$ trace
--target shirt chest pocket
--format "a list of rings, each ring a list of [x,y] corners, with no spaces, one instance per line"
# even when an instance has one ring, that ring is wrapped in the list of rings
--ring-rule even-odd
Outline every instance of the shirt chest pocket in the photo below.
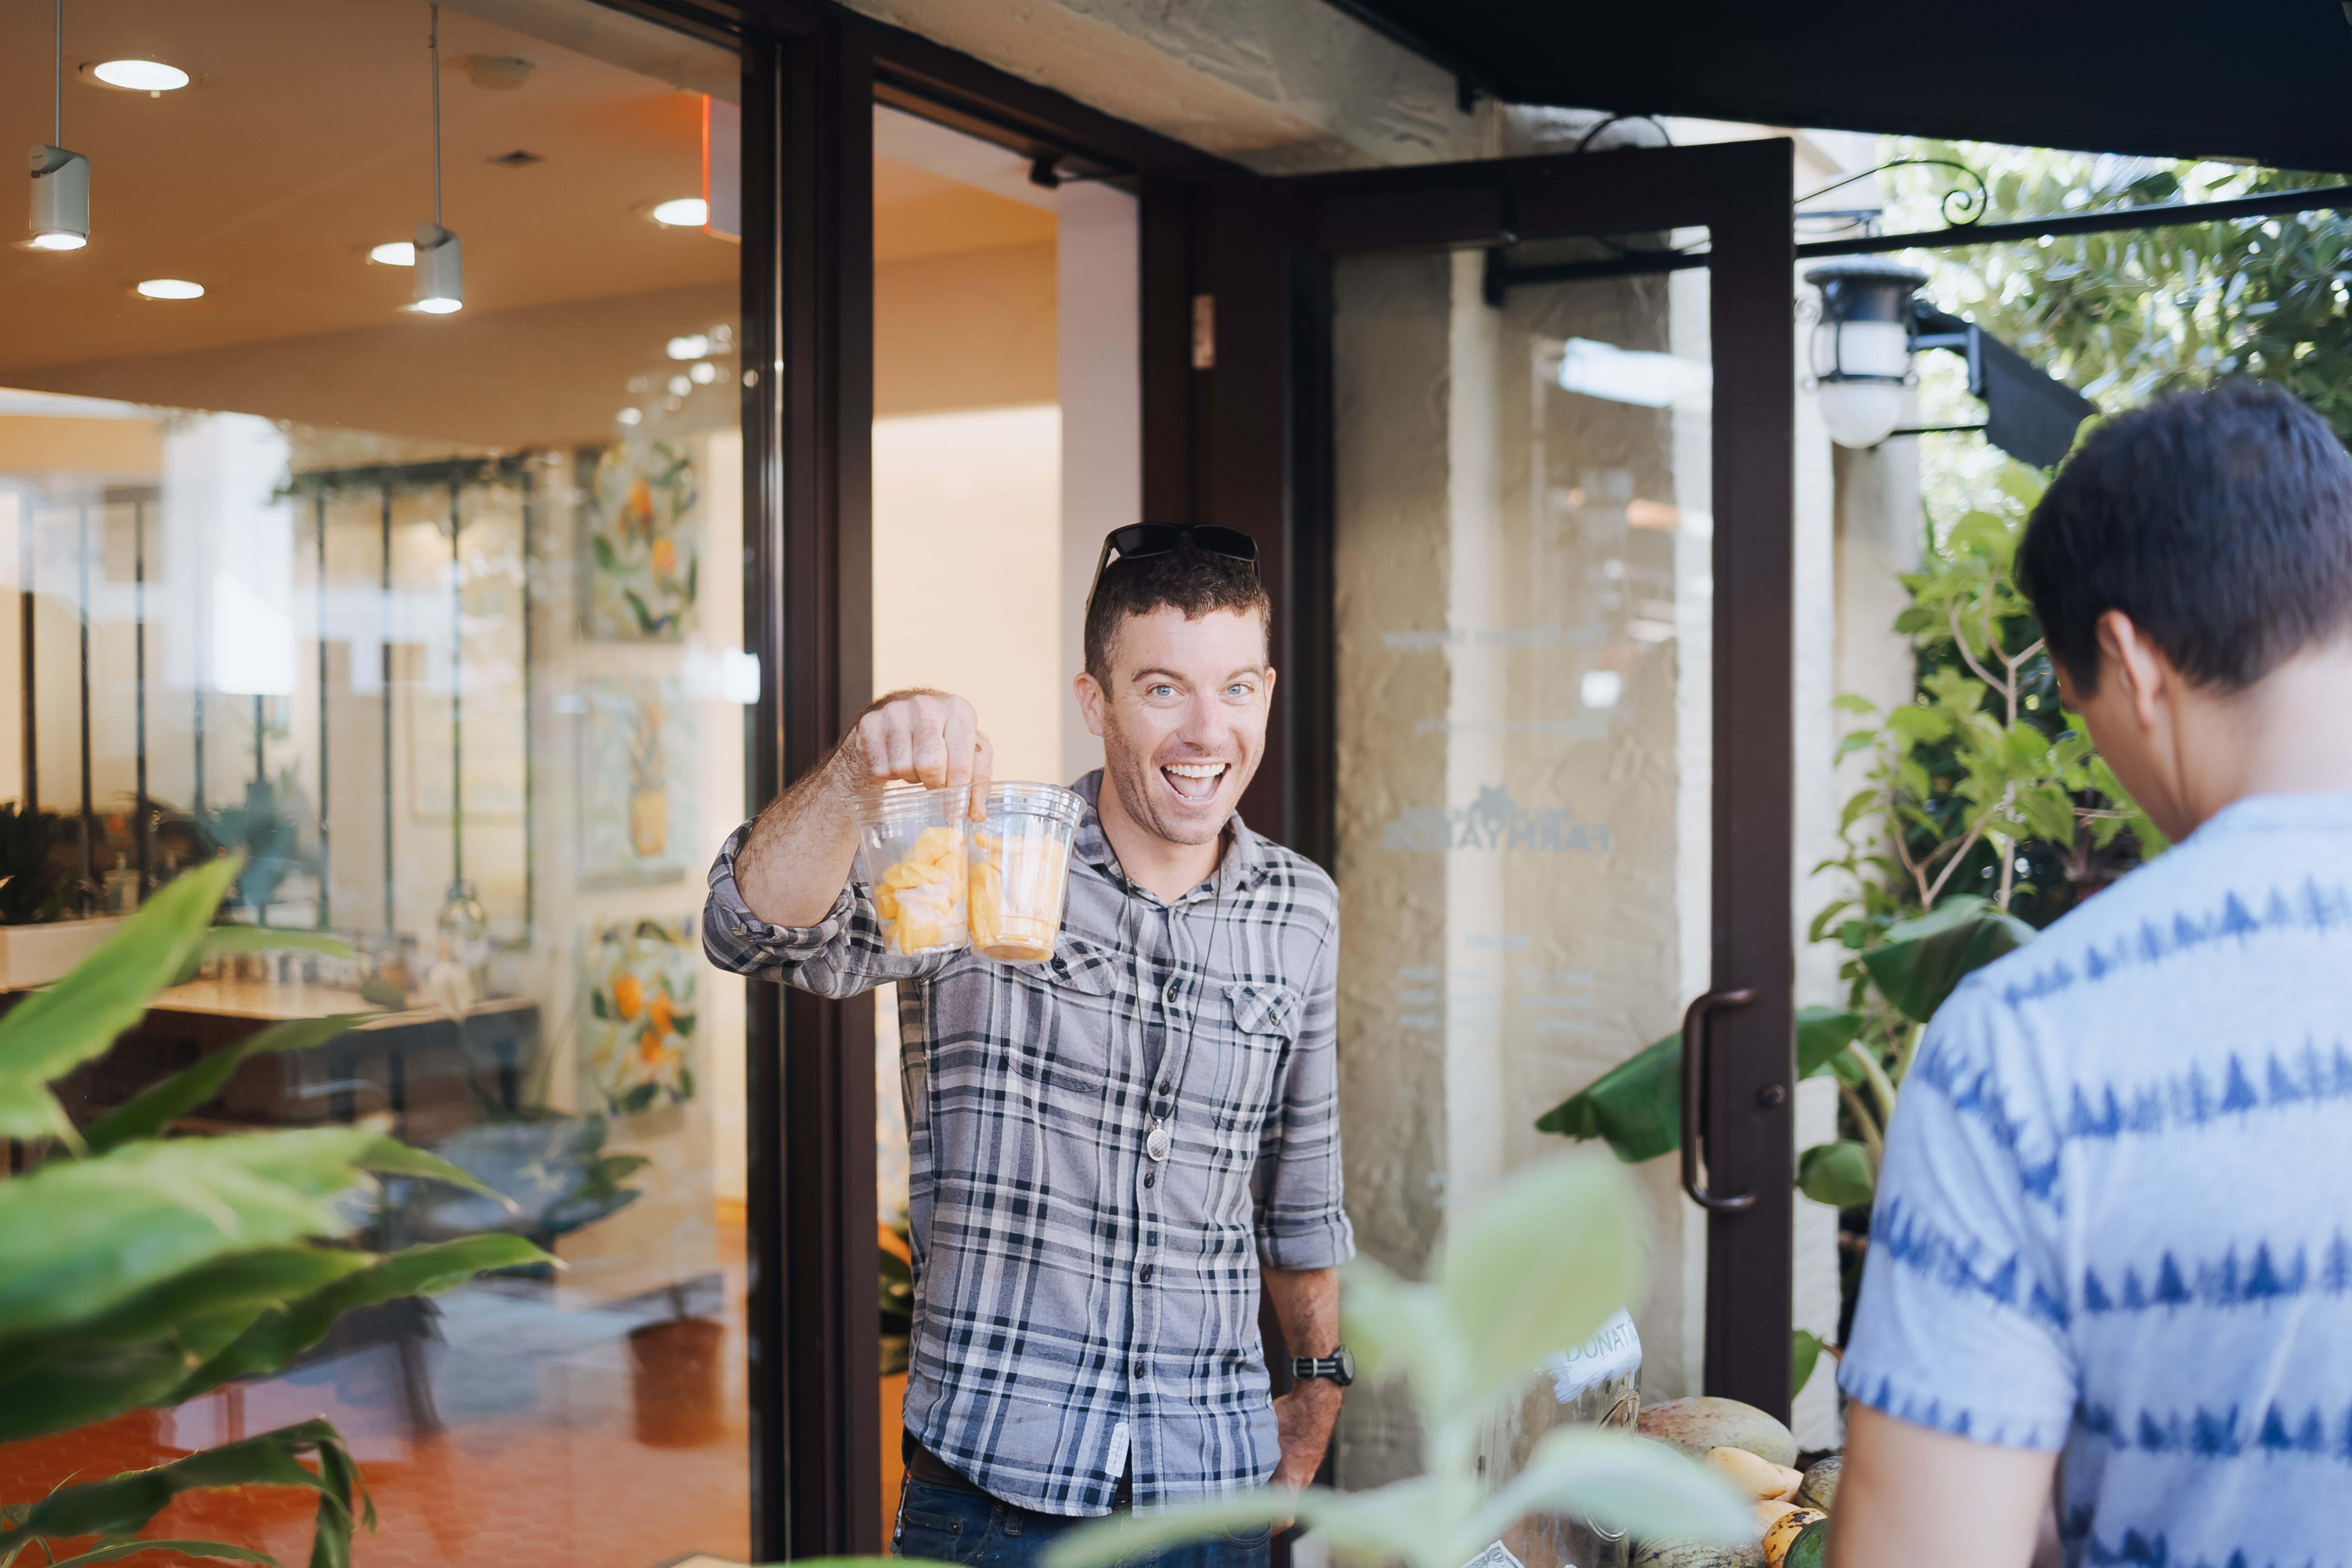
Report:
[[[1297,990],[1279,982],[1234,982],[1224,986],[1235,1031],[1246,1038],[1244,1043],[1255,1048],[1285,1049],[1297,1038],[1302,1001]]]
[[[1114,1017],[1124,959],[1110,948],[1066,935],[1057,944],[1054,956],[1042,964],[1019,966],[1020,980],[1000,993],[1017,1012],[1002,1034],[1015,1069],[1023,1077],[1043,1082],[1066,1079],[1072,1083],[1100,1084],[1110,1068]]]
[[[1294,987],[1276,982],[1234,982],[1225,986],[1234,1047],[1227,1058],[1229,1068],[1224,1088],[1223,1121],[1233,1141],[1232,1152],[1237,1158],[1255,1159],[1258,1137],[1275,1110],[1292,1047],[1300,1029],[1303,1000]]]

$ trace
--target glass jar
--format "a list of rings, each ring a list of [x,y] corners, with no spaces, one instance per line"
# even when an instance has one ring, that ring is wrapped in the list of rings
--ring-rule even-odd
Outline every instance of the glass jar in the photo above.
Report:
[[[476,997],[485,994],[489,947],[487,931],[487,915],[478,897],[475,884],[464,879],[449,883],[436,921],[444,958],[463,971]]]
[[[1062,918],[1073,837],[1085,809],[1083,796],[1052,784],[1015,782],[992,785],[987,799],[985,822],[971,836],[971,919],[972,949],[990,958],[1005,962],[1041,963],[1052,957]]]
[[[904,955],[961,951],[969,946],[967,841],[970,836],[969,788],[929,790],[915,785],[893,784],[861,794],[857,802],[858,842],[856,876],[869,888],[888,951]]]

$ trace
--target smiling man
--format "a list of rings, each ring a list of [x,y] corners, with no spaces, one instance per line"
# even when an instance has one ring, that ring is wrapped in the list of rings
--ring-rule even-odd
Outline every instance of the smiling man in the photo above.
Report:
[[[1262,758],[1276,673],[1269,664],[1269,607],[1249,536],[1223,528],[1139,524],[1111,534],[1089,598],[1077,700],[1108,763],[1075,784],[1088,807],[1076,833],[1063,931],[1047,963],[1001,964],[969,952],[909,958],[887,952],[868,888],[854,880],[856,795],[889,780],[986,790],[992,754],[971,704],[941,691],[897,692],[874,703],[831,755],[724,847],[710,875],[705,946],[719,965],[836,997],[898,981],[916,1295],[906,1416],[907,1474],[892,1549],[902,1555],[1020,1568],[1082,1518],[1275,1482],[1303,1486],[1319,1465],[1351,1365],[1338,1343],[1336,1269],[1354,1250],[1341,1195],[1335,1081],[1337,892],[1323,871],[1244,826],[1235,807]],[[1273,1400],[1256,1321],[1261,1279],[1293,1352],[1294,1392]],[[1160,1555],[1162,1565],[1223,1568],[1265,1558],[1264,1531]]]

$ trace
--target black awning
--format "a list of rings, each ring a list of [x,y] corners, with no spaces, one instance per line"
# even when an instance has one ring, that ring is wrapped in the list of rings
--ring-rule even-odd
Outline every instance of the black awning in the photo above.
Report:
[[[2163,0],[2137,5],[2058,0],[1961,6],[1830,0],[1797,5],[1721,0],[1599,5],[1564,0],[1331,0],[1491,95],[1513,102],[1983,141],[2177,158],[2227,157],[2297,170],[2352,171],[2352,8],[2337,0],[2239,0],[2234,5]]]

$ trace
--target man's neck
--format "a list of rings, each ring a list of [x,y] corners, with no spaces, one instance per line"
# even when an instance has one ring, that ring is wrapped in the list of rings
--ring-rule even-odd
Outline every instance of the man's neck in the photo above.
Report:
[[[2239,798],[2262,795],[2352,794],[2352,732],[2339,717],[2352,708],[2352,647],[2337,644],[2305,649],[2242,692],[2222,698],[2196,692],[2177,734],[2178,763],[2195,823],[2200,824]]]
[[[1097,811],[1103,832],[1128,879],[1171,904],[1213,873],[1223,854],[1226,835],[1223,832],[1210,843],[1196,845],[1173,843],[1139,823],[1128,813],[1114,783],[1106,772],[1098,794]]]

